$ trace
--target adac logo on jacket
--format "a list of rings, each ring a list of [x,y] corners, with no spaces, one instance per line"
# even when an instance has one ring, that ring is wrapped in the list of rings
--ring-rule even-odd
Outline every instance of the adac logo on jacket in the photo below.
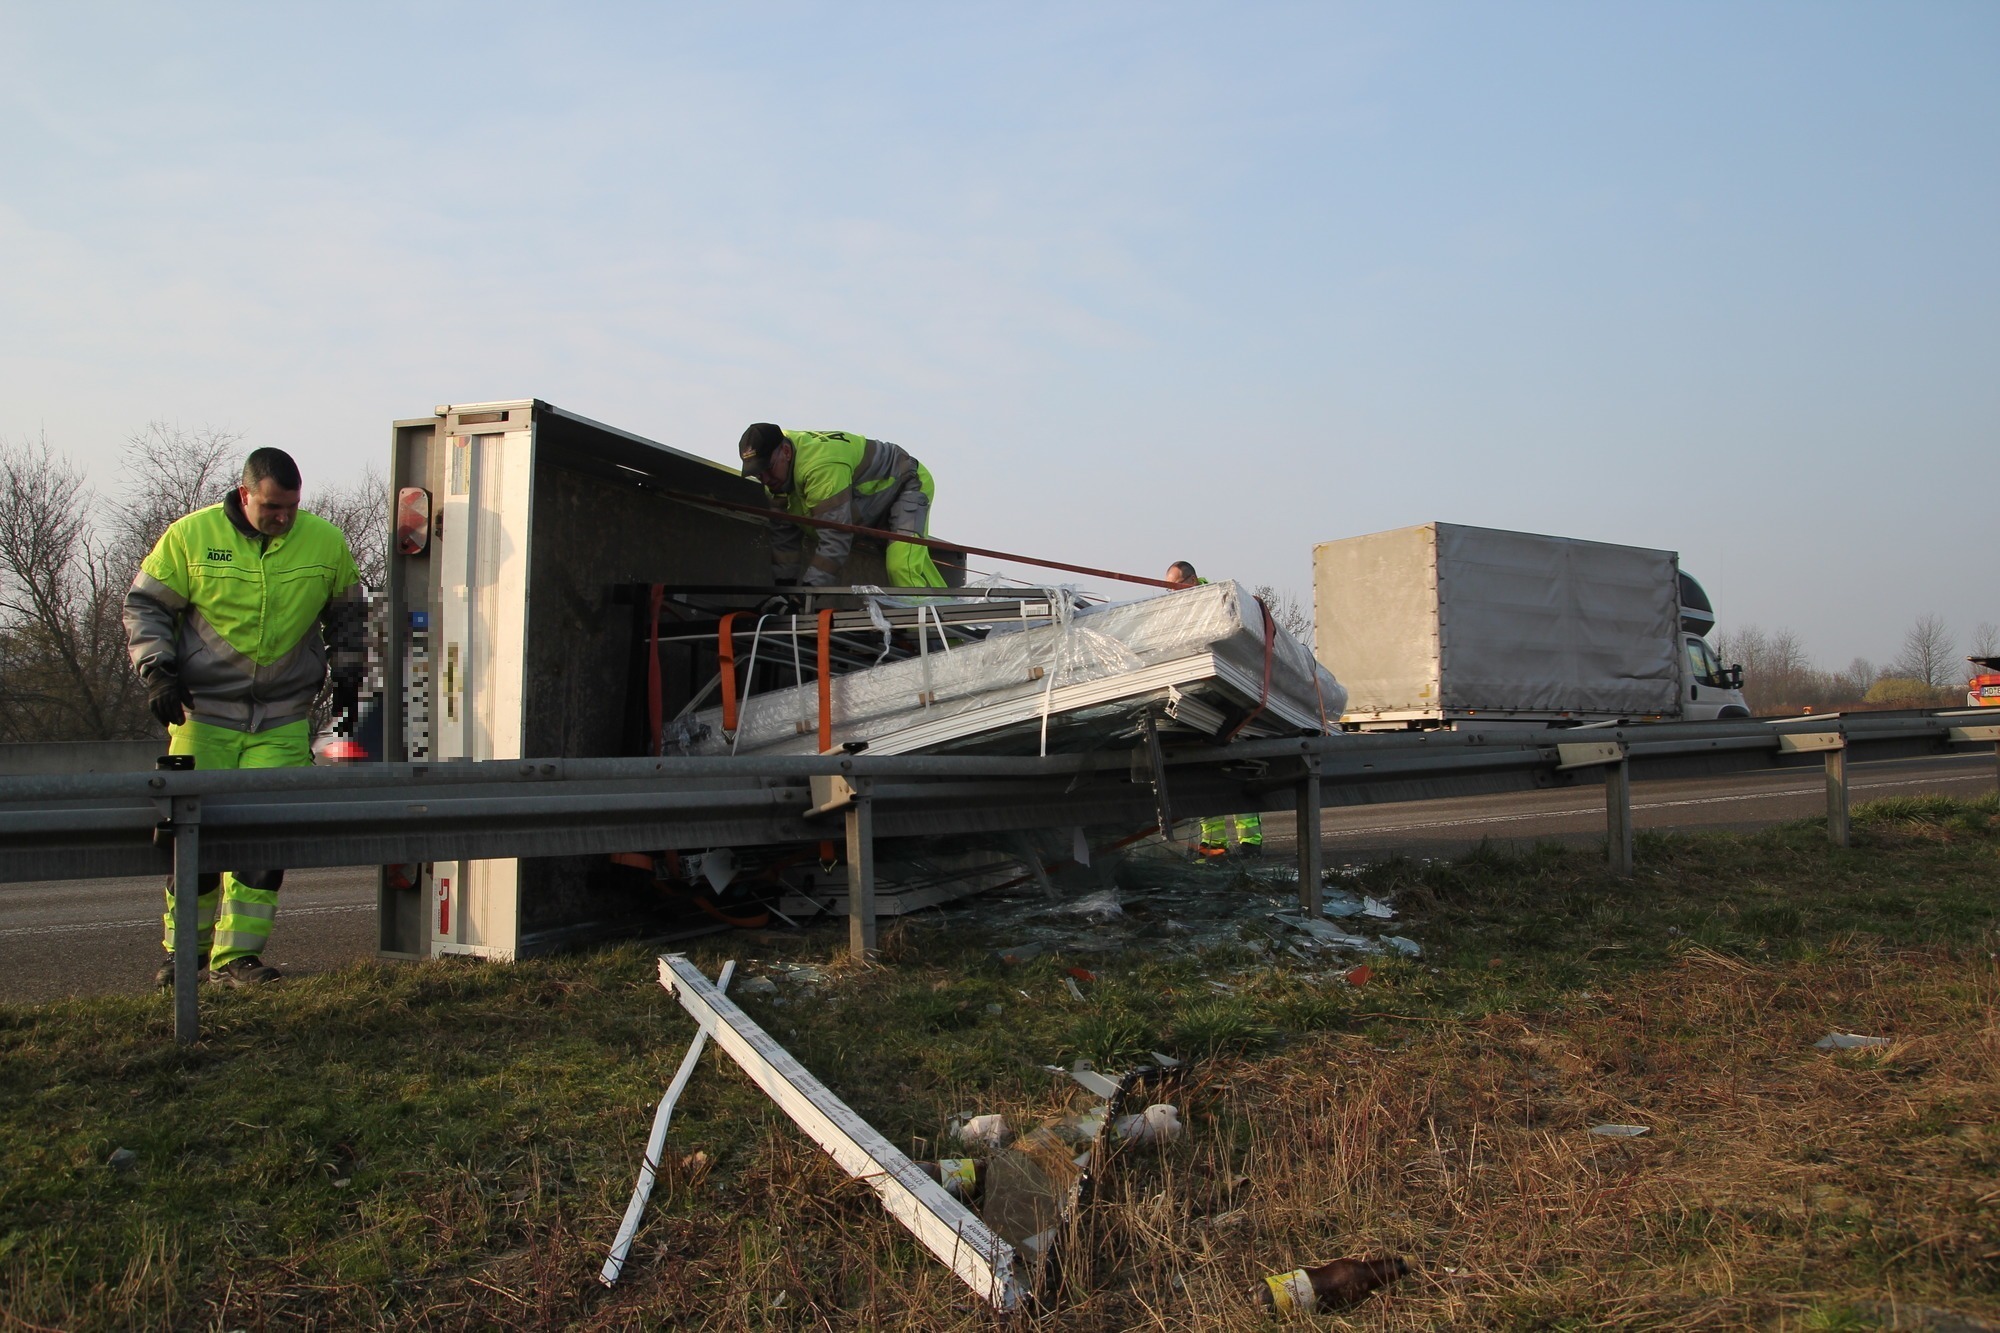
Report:
[[[227,549],[209,548],[206,554],[207,560],[213,562],[231,562],[233,558],[233,551]]]

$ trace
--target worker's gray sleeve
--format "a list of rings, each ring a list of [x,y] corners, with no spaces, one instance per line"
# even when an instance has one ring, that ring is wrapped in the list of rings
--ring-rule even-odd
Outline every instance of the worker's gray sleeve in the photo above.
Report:
[[[131,663],[142,680],[150,684],[157,673],[177,673],[178,661],[176,643],[179,617],[189,604],[187,599],[142,569],[136,575],[123,603],[122,615]]]
[[[814,555],[805,570],[802,580],[807,586],[829,586],[837,583],[846,564],[853,542],[853,534],[835,529],[814,529],[816,544]],[[853,490],[850,485],[813,507],[811,516],[828,521],[851,524],[855,522],[853,511]]]
[[[770,540],[772,552],[774,581],[781,583],[796,582],[799,578],[803,561],[804,532],[800,525],[788,519],[774,519],[770,525]]]

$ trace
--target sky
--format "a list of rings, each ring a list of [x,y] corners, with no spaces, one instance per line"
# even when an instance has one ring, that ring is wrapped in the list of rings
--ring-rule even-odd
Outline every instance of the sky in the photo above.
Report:
[[[1724,630],[1791,628],[1822,665],[1893,657],[1916,615],[1938,613],[1961,635],[2000,616],[1993,481],[2000,466],[2000,4],[1967,3],[855,4],[48,4],[0,0],[0,440],[46,439],[116,494],[123,441],[158,420],[291,449],[314,482],[349,482],[386,462],[390,423],[446,404],[532,397],[720,461],[749,421],[857,431],[906,446],[939,478],[933,532],[964,542],[1156,576],[1170,560],[1309,596],[1313,544],[1435,519],[1669,548],[1707,585]]]

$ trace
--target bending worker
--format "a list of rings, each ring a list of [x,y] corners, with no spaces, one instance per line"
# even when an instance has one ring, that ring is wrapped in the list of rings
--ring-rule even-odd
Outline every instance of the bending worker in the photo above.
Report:
[[[1239,851],[1245,856],[1261,856],[1263,844],[1261,814],[1254,812],[1232,816],[1216,816],[1201,819],[1200,855],[1219,858],[1226,854],[1229,823],[1234,819]],[[1167,568],[1164,579],[1176,590],[1203,585],[1209,581],[1199,577],[1193,565],[1186,561],[1176,561]]]
[[[743,475],[762,481],[777,507],[785,513],[927,537],[928,518],[934,495],[933,477],[918,461],[897,445],[852,433],[785,430],[771,423],[755,423],[745,430],[738,445]],[[774,581],[820,587],[839,584],[853,541],[853,533],[827,528],[815,528],[781,519],[773,522]],[[927,548],[912,543],[891,541],[886,547],[887,578],[891,587],[946,587]],[[809,533],[814,545],[810,560],[801,560]]]
[[[311,764],[310,712],[328,676],[330,641],[336,680],[359,680],[366,615],[356,565],[340,528],[299,508],[301,479],[296,463],[282,450],[261,447],[247,456],[240,484],[218,503],[174,521],[144,559],[123,605],[130,658],[148,693],[150,710],[169,731],[171,754],[193,756],[198,771],[297,767]],[[279,972],[263,963],[284,872],[280,869],[243,869],[200,877],[199,934],[212,979],[243,987],[278,979]],[[176,911],[170,885],[165,922],[166,963],[158,973],[161,985],[173,984]]]

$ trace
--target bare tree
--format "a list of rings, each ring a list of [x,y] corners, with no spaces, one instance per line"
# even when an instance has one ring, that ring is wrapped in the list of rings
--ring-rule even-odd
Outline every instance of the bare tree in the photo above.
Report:
[[[340,528],[347,537],[364,585],[379,590],[384,586],[390,518],[393,495],[384,475],[371,466],[358,482],[319,488],[308,485],[305,507]]]
[[[1314,623],[1310,608],[1291,592],[1280,590],[1269,584],[1258,584],[1251,588],[1252,595],[1262,599],[1269,610],[1275,623],[1298,639],[1310,649],[1313,645]]]
[[[1933,690],[1957,683],[1958,675],[1953,657],[1952,635],[1942,617],[1928,613],[1918,617],[1904,637],[1902,652],[1891,666],[1896,675],[1921,682]]]
[[[130,576],[89,527],[96,500],[79,470],[40,441],[0,446],[0,630],[6,641],[0,733],[14,740],[107,739],[144,736],[151,730],[143,693],[127,663],[120,607]]]
[[[191,429],[156,421],[129,437],[122,458],[126,493],[111,513],[109,549],[130,575],[170,524],[184,516],[221,501],[238,478],[242,434],[208,426]]]
[[[1992,622],[1982,622],[1974,627],[1968,649],[1972,655],[1985,657],[2000,656],[2000,626]]]

